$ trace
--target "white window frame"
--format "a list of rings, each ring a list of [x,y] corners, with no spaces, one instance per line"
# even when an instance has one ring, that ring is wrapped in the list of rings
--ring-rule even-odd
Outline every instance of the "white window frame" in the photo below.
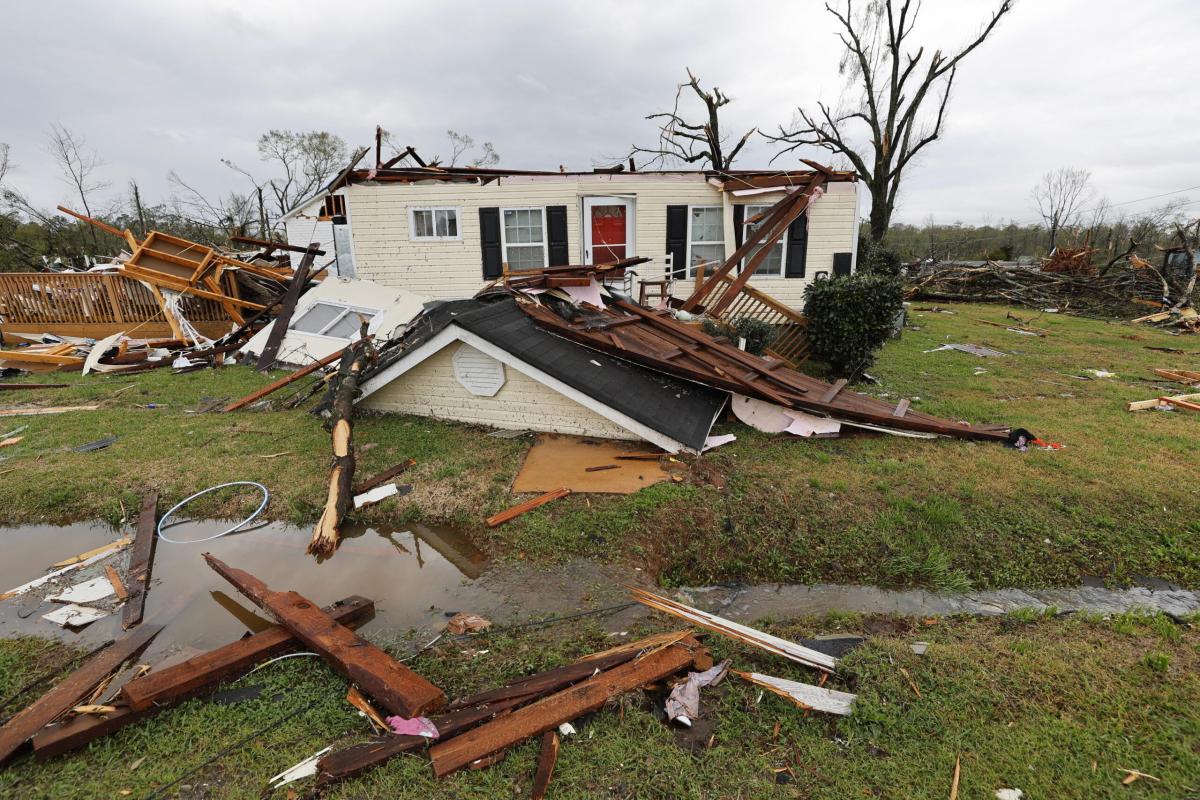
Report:
[[[508,245],[504,217],[506,211],[536,211],[541,214],[542,222],[542,240],[541,244],[543,257],[542,262],[543,269],[548,267],[548,234],[546,208],[542,206],[517,206],[513,207],[503,207],[499,208],[500,222],[502,264],[511,264],[508,255]],[[514,247],[532,248],[537,245],[533,243],[513,243]]]
[[[409,230],[410,240],[423,242],[432,241],[458,241],[462,239],[462,216],[460,207],[452,206],[414,206],[409,208]],[[454,212],[455,216],[457,234],[453,236],[441,236],[437,235],[427,236],[418,236],[416,232],[415,215],[417,211],[439,212]],[[436,212],[434,218],[434,229],[436,232]]]
[[[688,205],[688,212],[686,263],[686,278],[695,278],[695,272],[692,255],[693,244],[699,244],[703,246],[721,245],[723,253],[727,252],[724,236],[724,206],[718,205]],[[692,212],[696,209],[715,209],[721,211],[722,227],[722,240],[718,242],[701,242],[697,243],[693,241],[693,219]],[[710,271],[706,270],[706,275],[711,275]],[[722,260],[727,256],[722,255]]]
[[[383,309],[352,305],[342,302],[330,300],[318,299],[308,306],[292,320],[287,331],[308,336],[316,336],[337,341],[355,341],[354,337],[329,336],[325,333],[344,319],[348,314],[355,313],[371,314],[371,323],[383,313]],[[295,328],[296,323],[311,309],[318,305],[325,305],[344,309],[318,332],[311,332]]]
[[[786,276],[787,241],[789,232],[786,227],[783,233],[775,244],[780,250],[781,255],[779,269],[777,273],[756,272],[753,277],[764,277],[769,278]],[[744,204],[744,219],[751,219],[756,215],[770,210],[775,204]],[[744,269],[749,259],[755,254],[751,252],[739,263],[738,268],[739,273]],[[744,242],[750,232],[749,228],[743,226],[742,238]],[[759,209],[752,213],[751,209]]]

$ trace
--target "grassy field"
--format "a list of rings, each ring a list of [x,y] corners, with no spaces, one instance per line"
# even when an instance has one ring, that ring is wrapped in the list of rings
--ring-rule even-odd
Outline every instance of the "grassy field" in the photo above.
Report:
[[[695,461],[684,483],[658,485],[626,497],[574,495],[491,532],[482,525],[484,517],[515,502],[508,489],[528,442],[487,438],[481,429],[402,416],[366,417],[355,426],[364,474],[415,456],[412,495],[364,511],[363,522],[427,521],[459,525],[494,555],[549,563],[581,555],[642,566],[670,585],[722,581],[830,581],[953,589],[1076,584],[1086,574],[1121,582],[1139,574],[1164,577],[1189,586],[1200,586],[1200,491],[1194,477],[1200,462],[1200,417],[1190,412],[1125,412],[1125,402],[1190,390],[1153,379],[1152,367],[1196,368],[1200,341],[1127,324],[1042,314],[1035,324],[1051,332],[1044,338],[1021,336],[984,322],[1005,322],[1005,307],[955,305],[953,314],[913,311],[904,337],[887,345],[872,372],[881,383],[857,388],[895,400],[908,396],[917,409],[958,419],[1023,427],[1066,448],[1022,453],[994,444],[864,436],[818,441],[771,437],[726,421],[717,430],[736,432],[738,441]],[[4,404],[101,404],[101,411],[8,420],[7,430],[27,423],[24,441],[0,454],[0,505],[6,523],[102,517],[114,521],[136,508],[141,489],[154,486],[168,503],[213,484],[234,480],[262,480],[273,492],[269,515],[305,524],[314,521],[324,497],[329,439],[315,419],[301,411],[196,415],[187,413],[205,396],[238,396],[262,385],[265,379],[243,366],[182,375],[64,376],[72,388],[42,393],[5,392]],[[985,344],[1012,354],[1004,358],[978,358],[961,352],[923,352],[946,342]],[[237,499],[217,497],[194,509],[196,514],[233,515],[239,510]],[[109,435],[120,437],[115,445],[96,453],[75,453],[66,448]],[[1108,370],[1117,377],[1085,380],[1089,369]],[[1187,356],[1153,351],[1148,346],[1183,348]]]
[[[849,719],[810,714],[735,678],[701,695],[707,731],[695,742],[680,740],[662,720],[660,695],[633,693],[575,724],[580,733],[564,743],[550,792],[554,798],[906,798],[947,798],[956,757],[962,760],[960,799],[992,798],[998,788],[1021,788],[1027,798],[1198,798],[1200,786],[1200,632],[1162,617],[1069,618],[1017,615],[991,620],[834,617],[767,623],[768,630],[791,638],[821,632],[867,632],[868,642],[844,659],[830,686],[859,693],[854,713]],[[366,722],[344,701],[345,684],[313,658],[278,662],[234,685],[261,686],[260,698],[227,706],[200,698],[93,743],[89,748],[40,765],[28,759],[0,772],[0,796],[28,798],[146,797],[175,780],[165,797],[245,798],[259,795],[268,778],[330,744],[349,745],[367,736]],[[576,623],[539,630],[498,631],[467,641],[445,643],[413,660],[412,666],[454,696],[567,661],[611,644],[598,629]],[[424,756],[404,756],[333,791],[330,798],[483,798],[528,796],[537,756],[537,744],[528,741],[491,769],[435,781]],[[36,640],[0,641],[0,695],[6,696],[65,657],[60,647]],[[812,681],[812,672],[712,636],[714,656],[734,658],[734,668]],[[1123,769],[1137,770],[1161,778],[1122,786]],[[918,639],[931,643],[924,656],[915,656],[907,646]],[[921,693],[917,696],[900,669],[905,669]]]

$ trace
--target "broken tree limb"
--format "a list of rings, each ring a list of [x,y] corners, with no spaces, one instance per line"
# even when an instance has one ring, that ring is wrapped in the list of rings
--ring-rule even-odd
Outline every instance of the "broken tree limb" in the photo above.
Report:
[[[325,427],[331,434],[333,463],[330,472],[326,504],[307,549],[308,553],[326,558],[332,556],[337,548],[340,537],[340,527],[346,515],[353,506],[353,484],[355,465],[352,422],[354,410],[354,402],[359,392],[359,377],[375,355],[363,324],[362,338],[344,352],[335,382],[330,387],[328,404],[330,415]]]
[[[77,717],[42,730],[33,739],[34,757],[43,760],[77,748],[181,702],[215,688],[218,684],[241,675],[258,663],[298,648],[301,644],[289,631],[279,625],[174,665],[129,681],[121,690],[121,705],[113,712],[103,717]],[[374,612],[373,601],[354,595],[324,609],[338,623],[353,627],[371,618]]]
[[[693,664],[701,645],[694,639],[690,638],[589,678],[570,688],[541,699],[502,717],[494,719],[461,735],[437,743],[429,750],[435,775],[443,777],[469,765],[474,761],[504,750],[529,737],[539,735],[575,718],[600,708],[613,697],[663,679]]]
[[[258,371],[265,372],[273,366],[283,339],[286,334],[297,303],[308,281],[310,269],[319,250],[319,243],[315,242],[310,244],[302,259],[293,274],[279,306],[278,312],[256,366]]]
[[[272,591],[266,584],[246,571],[231,567],[207,552],[204,557],[209,565],[256,605],[268,611],[298,639],[320,654],[336,671],[355,684],[392,714],[414,718],[445,703],[444,693],[437,687],[346,627],[338,623],[310,601],[295,592]]]
[[[546,493],[540,496],[524,502],[490,517],[485,521],[489,527],[496,527],[521,515],[552,501],[567,496],[571,491],[564,487]]]
[[[155,528],[158,493],[151,491],[144,496],[138,520],[136,533],[133,546],[130,552],[127,576],[129,584],[127,588],[129,597],[122,610],[122,627],[127,630],[141,622],[144,612],[145,600],[151,578],[151,570],[157,539]]]
[[[543,734],[541,748],[531,794],[531,800],[544,800],[553,772],[557,759],[560,745],[559,734],[555,729]]]
[[[34,702],[9,720],[0,730],[0,765],[5,764],[24,743],[56,719],[77,705],[127,660],[141,652],[159,632],[162,626],[147,625],[117,641],[90,659]]]

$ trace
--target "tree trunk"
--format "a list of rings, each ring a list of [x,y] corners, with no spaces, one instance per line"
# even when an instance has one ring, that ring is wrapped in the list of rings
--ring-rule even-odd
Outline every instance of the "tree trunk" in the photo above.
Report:
[[[892,209],[887,206],[887,187],[868,184],[871,195],[871,204],[869,220],[871,238],[876,243],[882,243],[888,231]]]

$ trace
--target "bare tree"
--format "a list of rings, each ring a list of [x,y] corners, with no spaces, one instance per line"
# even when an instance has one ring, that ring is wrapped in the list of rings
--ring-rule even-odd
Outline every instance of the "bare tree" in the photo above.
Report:
[[[181,218],[188,220],[220,234],[208,237],[208,243],[215,243],[234,235],[245,235],[255,220],[255,204],[249,195],[230,192],[222,198],[210,199],[183,179],[173,170],[168,173],[168,182],[176,190],[171,199],[174,214]],[[260,236],[265,235],[265,231],[259,231]]]
[[[815,146],[847,158],[871,192],[870,234],[877,243],[886,235],[904,172],[916,155],[941,136],[958,64],[983,42],[1012,7],[1014,0],[1002,0],[990,19],[972,40],[948,56],[939,48],[927,59],[924,45],[913,50],[909,43],[920,12],[920,0],[868,0],[856,16],[852,0],[846,0],[844,11],[825,5],[842,30],[838,35],[845,49],[838,69],[847,79],[847,87],[836,108],[818,101],[815,111],[799,107],[789,130],[781,126],[779,135],[768,138],[788,145],[778,156],[804,146]],[[853,137],[865,126],[868,144],[862,148]],[[937,108],[934,114],[922,114],[926,101]]]
[[[453,167],[457,165],[458,160],[475,148],[475,141],[472,136],[458,132],[449,128],[446,133],[451,145],[451,154],[449,166]],[[500,157],[496,152],[491,141],[482,143],[480,153],[472,158],[469,163],[471,167],[490,167],[499,163]]]
[[[651,156],[648,165],[678,162],[692,164],[701,162],[714,170],[725,171],[730,169],[737,156],[757,128],[747,130],[731,149],[725,150],[728,139],[720,130],[720,110],[733,100],[714,85],[711,91],[704,90],[690,69],[686,69],[689,81],[678,85],[672,110],[648,115],[645,119],[659,122],[659,135],[657,147],[633,146],[629,155],[646,154]],[[689,90],[705,105],[704,121],[689,122],[679,109]]]
[[[107,188],[110,184],[97,178],[96,173],[104,164],[94,149],[89,150],[84,138],[59,123],[51,124],[47,137],[47,151],[57,164],[60,170],[62,179],[78,196],[86,214],[92,216],[92,198],[94,194]],[[93,246],[99,251],[98,237],[95,226],[89,226]]]
[[[344,167],[348,157],[346,143],[339,137],[326,131],[299,132],[280,130],[271,130],[261,136],[256,144],[261,160],[282,173],[261,181],[252,173],[229,159],[221,159],[225,165],[246,177],[255,188],[253,200],[258,204],[260,235],[266,236],[273,225],[272,216],[276,219],[316,193]],[[265,197],[269,198],[271,207],[267,208]]]
[[[1056,247],[1058,235],[1062,229],[1076,224],[1085,203],[1092,197],[1091,174],[1089,170],[1063,167],[1045,174],[1038,185],[1032,190],[1032,198],[1049,232],[1049,246],[1052,251]]]
[[[0,142],[0,185],[2,185],[10,165],[10,146],[6,143]]]

